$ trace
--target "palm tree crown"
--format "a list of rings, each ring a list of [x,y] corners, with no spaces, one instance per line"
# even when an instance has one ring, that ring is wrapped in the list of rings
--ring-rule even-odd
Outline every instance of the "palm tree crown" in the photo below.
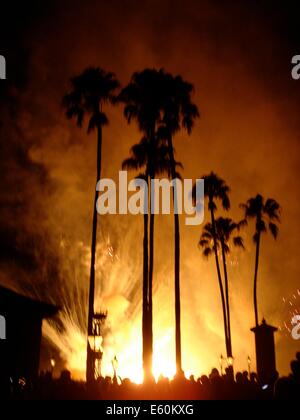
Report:
[[[204,181],[204,191],[205,195],[209,200],[208,206],[211,211],[216,211],[217,207],[215,201],[217,199],[221,201],[222,206],[224,210],[229,210],[230,206],[229,193],[230,189],[227,185],[224,180],[220,178],[213,172],[208,175],[203,177]]]
[[[221,217],[215,220],[216,226],[216,239],[217,251],[223,243],[225,255],[230,252],[230,245],[229,243],[231,239],[234,246],[244,248],[243,238],[239,235],[235,235],[232,239],[232,236],[235,232],[240,230],[242,222],[236,223],[230,218],[225,218]],[[208,223],[204,226],[202,234],[199,241],[199,245],[203,250],[203,256],[208,257],[213,253],[214,249],[214,233],[213,228],[211,223]]]
[[[75,118],[78,126],[82,127],[84,119],[87,113],[90,117],[88,124],[88,133],[100,126],[108,125],[108,120],[106,115],[102,109],[102,105],[109,102],[113,103],[115,99],[114,92],[120,85],[114,74],[114,73],[104,71],[104,70],[97,67],[91,67],[86,69],[83,73],[78,76],[71,78],[71,82],[72,90],[63,97],[63,105],[66,109],[66,116],[70,119]]]
[[[154,174],[155,176],[159,176],[165,173],[170,177],[171,173],[169,151],[167,145],[161,142],[156,138],[154,142],[150,142],[145,136],[140,141],[140,142],[132,146],[130,150],[130,157],[124,160],[122,164],[122,169],[129,170],[136,170],[145,169],[143,176],[149,174],[149,161],[153,162]],[[182,164],[176,161],[174,166],[178,167],[183,168]],[[177,176],[180,177],[180,174],[176,172]]]
[[[244,211],[246,220],[251,219],[256,219],[255,233],[253,237],[254,242],[257,242],[259,233],[266,233],[268,228],[275,240],[277,238],[279,229],[278,228],[278,224],[280,221],[280,205],[276,200],[272,199],[268,199],[265,201],[262,195],[258,194],[255,198],[251,198],[244,204],[239,205]]]
[[[133,120],[137,121],[140,130],[148,135],[150,129],[155,129],[156,124],[160,121],[163,102],[163,90],[164,86],[160,71],[153,69],[146,69],[141,72],[135,72],[132,76],[130,83],[123,89],[118,97],[119,101],[125,104],[124,109],[124,115],[129,124]]]
[[[255,219],[255,232],[253,238],[256,248],[255,263],[254,278],[253,297],[254,303],[255,325],[258,326],[259,322],[257,293],[258,279],[258,272],[260,252],[261,234],[265,233],[269,230],[274,238],[275,240],[278,235],[278,224],[280,221],[280,206],[276,200],[270,199],[265,200],[262,195],[258,194],[254,197],[249,199],[245,204],[241,204],[240,207],[244,210],[245,218],[245,224],[248,219]]]
[[[200,115],[196,104],[192,102],[192,95],[194,91],[194,88],[192,84],[184,80],[180,75],[174,76],[161,70],[160,74],[164,81],[164,87],[163,110],[164,108],[162,123],[170,132],[173,135],[181,129],[179,128],[184,128],[190,135],[194,126],[194,122]]]

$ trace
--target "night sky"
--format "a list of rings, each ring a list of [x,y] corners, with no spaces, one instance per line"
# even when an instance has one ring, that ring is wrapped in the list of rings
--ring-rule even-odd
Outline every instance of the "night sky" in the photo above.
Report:
[[[243,217],[238,205],[257,193],[277,199],[282,207],[282,221],[277,242],[268,235],[263,237],[259,281],[259,297],[260,313],[270,323],[280,327],[290,320],[284,300],[296,295],[299,288],[299,187],[298,183],[300,146],[300,82],[291,78],[291,58],[300,52],[299,16],[295,1],[202,1],[194,0],[92,1],[46,0],[21,2],[13,1],[1,5],[0,54],[7,58],[7,81],[0,80],[0,283],[59,304],[66,302],[60,295],[61,285],[71,273],[57,245],[63,240],[88,246],[90,240],[92,200],[95,181],[95,138],[66,120],[61,104],[62,97],[67,90],[69,78],[92,64],[114,72],[124,87],[132,73],[147,67],[163,68],[172,73],[181,75],[195,86],[194,100],[198,105],[201,115],[191,136],[181,133],[175,137],[176,156],[184,165],[183,177],[195,179],[213,170],[230,184],[232,207],[230,215],[237,219]],[[215,365],[223,349],[221,313],[214,262],[203,260],[197,245],[202,227],[187,227],[182,223],[182,263],[183,363],[187,365],[189,359],[201,359],[200,365],[193,361],[190,365],[204,370]],[[246,252],[234,254],[230,276],[233,326],[233,344],[238,366],[245,369],[247,354],[254,355],[254,339],[248,329],[253,326],[252,283],[254,264],[254,246],[251,240],[254,228],[251,224],[243,233],[246,243]],[[142,221],[122,216],[105,216],[102,226],[102,238],[108,238],[122,258],[122,249],[130,247],[134,256],[134,267],[127,276],[133,285],[119,291],[116,279],[103,287],[108,302],[116,295],[127,300],[129,312],[141,279],[136,269],[142,257]],[[157,295],[154,304],[154,316],[164,310],[163,325],[173,326],[173,296],[170,292],[173,282],[171,243],[173,239],[172,220],[159,217],[157,221],[155,274]],[[122,161],[127,157],[130,147],[140,139],[136,125],[127,126],[120,107],[106,109],[111,124],[104,130],[103,157],[103,176],[117,179]],[[300,344],[285,333],[277,333],[278,368],[281,373],[288,373],[289,364]],[[193,355],[187,354],[185,346],[193,335]],[[79,262],[74,251],[71,258],[74,266]],[[129,256],[125,256],[126,264],[133,264]],[[294,303],[300,311],[299,295]],[[87,288],[87,281],[83,279],[83,288]]]

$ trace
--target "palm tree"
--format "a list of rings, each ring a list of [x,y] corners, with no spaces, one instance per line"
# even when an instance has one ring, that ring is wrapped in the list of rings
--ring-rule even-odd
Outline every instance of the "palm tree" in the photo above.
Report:
[[[168,175],[175,179],[178,175],[175,167],[179,164],[175,161],[173,143],[173,135],[183,127],[191,134],[194,120],[199,114],[197,108],[191,101],[191,96],[193,89],[192,85],[182,80],[180,76],[174,77],[163,70],[147,69],[139,73],[134,73],[130,83],[120,94],[120,100],[125,103],[124,113],[129,123],[133,119],[137,120],[140,130],[150,142],[154,143],[156,136],[158,141],[166,142],[168,149],[170,166]],[[179,277],[180,267],[180,250],[179,219],[178,215],[174,213],[175,235],[175,304],[176,326],[176,356],[177,372],[181,372],[180,309],[180,281]],[[148,324],[150,337],[152,337],[152,292],[154,261],[154,214],[150,213],[149,244],[149,260],[148,277],[149,315]],[[155,170],[150,153],[148,183],[154,176]],[[176,193],[173,188],[173,203]],[[152,347],[152,338],[150,338],[150,347]],[[144,261],[148,258],[144,255]]]
[[[147,69],[133,74],[129,83],[121,92],[118,98],[120,102],[124,103],[124,116],[130,124],[132,120],[136,120],[139,128],[148,144],[148,148],[152,148],[156,140],[156,133],[157,127],[161,119],[162,101],[162,80],[157,70],[153,69]],[[152,375],[153,330],[152,313],[152,291],[154,260],[154,215],[150,214],[150,224],[149,257],[148,259],[148,215],[144,215],[144,226],[143,289],[143,363],[145,376],[149,379]],[[153,160],[154,153],[150,152],[147,166],[146,179],[150,200],[152,193],[150,180],[154,178],[155,166]],[[147,294],[147,301],[144,299]]]
[[[159,71],[162,78],[162,82],[164,95],[164,103],[162,123],[160,127],[160,133],[161,137],[166,139],[170,158],[171,179],[177,178],[176,165],[174,154],[173,138],[175,134],[183,128],[190,135],[193,128],[195,119],[199,117],[199,112],[197,106],[192,102],[191,98],[194,88],[192,84],[184,81],[180,75],[173,77],[170,73],[166,73],[162,70]],[[175,209],[175,204],[177,201],[176,191],[174,186],[172,196],[173,200],[174,216],[174,264],[175,286],[175,338],[176,360],[176,370],[177,374],[182,374],[181,339],[181,314],[180,291],[180,231],[179,216]]]
[[[216,238],[217,250],[221,249],[223,265],[223,269],[225,282],[225,292],[226,306],[227,324],[228,346],[229,353],[228,357],[232,357],[231,323],[230,318],[230,308],[229,287],[226,257],[230,252],[230,243],[232,239],[233,246],[237,247],[244,248],[243,240],[241,236],[237,235],[233,236],[235,232],[240,230],[240,228],[243,224],[243,222],[235,223],[232,219],[220,217],[215,221],[216,227]],[[204,227],[200,238],[199,245],[203,250],[203,255],[208,258],[214,251],[214,231],[211,223],[207,223]]]
[[[144,136],[139,143],[134,145],[130,151],[130,157],[124,160],[122,164],[122,169],[139,171],[142,170],[142,174],[137,177],[144,179],[149,186],[150,170],[150,163],[152,166],[153,176],[160,176],[162,173],[170,171],[170,165],[168,149],[157,137],[151,141]],[[147,204],[147,210],[144,214],[144,233],[143,248],[144,252],[143,265],[143,326],[142,330],[143,334],[143,362],[145,375],[146,379],[150,379],[152,375],[152,331],[149,324],[152,320],[151,312],[152,310],[152,284],[149,284],[148,267],[148,212],[151,207],[151,198],[148,191]],[[152,215],[153,221],[151,226],[152,234],[154,236],[154,214]]]
[[[254,276],[253,298],[254,302],[255,323],[257,327],[259,323],[258,311],[257,294],[258,271],[260,250],[261,234],[265,233],[269,230],[272,236],[276,239],[278,235],[279,229],[277,223],[280,223],[280,205],[273,199],[269,199],[265,200],[262,195],[259,194],[255,197],[251,198],[244,204],[239,205],[245,211],[245,220],[254,219],[255,221],[255,233],[253,237],[254,242],[256,246],[255,267]]]
[[[119,86],[119,83],[114,74],[103,70],[97,67],[90,67],[85,70],[78,76],[71,78],[71,90],[63,97],[63,105],[66,110],[66,115],[69,120],[75,117],[78,127],[82,127],[85,117],[88,116],[87,130],[88,134],[95,130],[97,131],[97,173],[96,182],[100,181],[101,175],[102,153],[102,128],[109,123],[106,115],[103,111],[103,106],[108,103],[114,103],[114,93]],[[95,283],[95,265],[97,237],[97,216],[96,205],[98,198],[98,192],[96,189],[95,194],[93,212],[91,251],[90,277],[89,292],[88,317],[88,336],[93,334],[94,299]],[[87,343],[87,368],[86,375],[89,382],[94,380],[94,363],[89,343]]]
[[[149,340],[148,323],[149,299],[148,294],[149,290],[148,283],[148,265],[149,267],[148,258],[148,206],[149,194],[147,190],[147,196],[145,196],[145,205],[147,205],[147,211],[144,212],[144,225],[143,248],[143,282],[142,305],[142,336],[143,338],[142,342],[143,346],[143,368],[144,372],[147,377],[151,374],[151,359],[149,362]],[[147,158],[146,158],[148,146],[146,143],[148,139],[142,139],[140,144],[132,147],[131,152],[131,157],[123,161],[122,165],[122,169],[129,170],[137,170],[141,167],[146,166]],[[143,178],[148,184],[148,175],[146,170],[145,173],[139,175],[139,178]]]
[[[204,193],[208,200],[208,209],[210,213],[211,219],[213,241],[214,243],[213,247],[213,251],[215,256],[215,260],[216,266],[222,306],[224,327],[225,341],[227,354],[227,357],[232,357],[230,350],[229,344],[228,333],[228,324],[227,315],[226,302],[220,267],[219,259],[218,255],[217,238],[217,234],[215,218],[215,213],[217,209],[216,200],[220,201],[223,209],[228,211],[230,207],[230,202],[228,194],[230,190],[225,181],[220,178],[213,172],[209,173],[211,174],[202,177],[204,180]],[[193,190],[193,196],[195,200],[196,185],[194,185]]]

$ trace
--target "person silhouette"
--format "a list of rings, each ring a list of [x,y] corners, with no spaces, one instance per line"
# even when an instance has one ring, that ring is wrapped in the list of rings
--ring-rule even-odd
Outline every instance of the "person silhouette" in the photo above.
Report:
[[[300,396],[300,354],[299,351],[296,355],[296,360],[291,361],[290,366],[291,370],[291,374],[287,377],[283,377],[278,379],[275,384],[274,391],[274,398],[277,400],[299,400]]]

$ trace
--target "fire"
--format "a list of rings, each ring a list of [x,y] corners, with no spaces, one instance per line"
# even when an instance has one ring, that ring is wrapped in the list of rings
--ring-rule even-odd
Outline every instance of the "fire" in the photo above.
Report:
[[[122,379],[127,378],[136,383],[141,383],[143,379],[142,360],[141,323],[141,314],[138,314],[137,318],[132,322],[125,321],[113,332],[108,333],[105,337],[103,347],[102,376],[113,376],[113,361],[116,356],[118,362],[117,371],[117,375]],[[72,376],[79,380],[85,380],[86,358],[86,336],[70,316],[62,314],[60,319],[64,327],[64,332],[59,331],[54,325],[46,321],[43,326],[43,333],[56,348],[60,351],[61,357],[65,360],[66,368],[72,372]],[[156,380],[161,375],[171,378],[175,375],[175,362],[170,355],[172,352],[174,330],[170,328],[168,329],[160,329],[157,338],[155,338],[153,360],[153,374]]]
[[[143,379],[142,360],[142,351],[140,317],[130,326],[123,325],[124,329],[124,333],[117,332],[115,336],[109,335],[104,342],[104,350],[102,364],[102,376],[113,376],[113,360],[116,356],[118,363],[117,369],[117,374],[121,379],[128,378],[135,383],[141,383]],[[46,321],[43,326],[43,333],[59,350],[63,359],[65,359],[66,367],[72,372],[72,376],[76,379],[81,380],[85,380],[86,358],[86,337],[74,322],[63,315],[61,319],[66,330],[62,333]],[[171,379],[175,373],[175,361],[171,361],[169,349],[172,344],[173,331],[167,330],[155,342],[153,358],[153,374],[156,380],[162,375]]]
[[[113,346],[104,348],[104,352],[102,366],[102,376],[113,376],[113,367],[112,365],[113,359],[116,355],[118,361],[117,374],[121,379],[128,378],[135,383],[141,383],[143,379],[143,374],[141,360],[142,354],[138,344],[140,340],[140,331],[133,327],[132,334],[133,342],[125,343],[119,354],[117,354],[117,348]],[[67,334],[64,338],[59,336],[59,334],[54,335],[50,325],[46,323],[44,327],[44,333],[50,340],[60,348],[61,354],[66,360],[66,367],[72,372],[72,376],[76,379],[81,380],[85,380],[86,356],[86,343],[85,336],[79,333],[76,328],[71,327]],[[156,380],[161,374],[165,377],[172,378],[175,374],[175,363],[170,359],[168,350],[165,344],[169,342],[170,338],[166,333],[157,344],[157,351],[154,351],[153,360],[153,374]],[[67,339],[69,341],[67,346],[66,344]]]
[[[102,308],[108,311],[108,316],[104,333],[102,369],[102,376],[113,376],[113,360],[117,357],[117,375],[121,378],[129,378],[132,382],[141,383],[143,379],[142,358],[141,309],[141,295],[137,291],[137,280],[133,283],[132,287],[128,289],[129,279],[136,275],[128,264],[124,266],[124,254],[122,259],[116,254],[110,240],[106,237],[105,246],[97,252],[97,267],[102,274],[109,272],[104,281],[105,287],[98,287],[96,291],[95,308]],[[67,368],[71,371],[74,378],[79,379],[85,379],[87,338],[84,332],[85,323],[84,310],[72,303],[72,299],[65,298],[66,306],[61,313],[59,321],[62,328],[57,327],[56,323],[45,321],[43,327],[43,334],[58,350]],[[174,341],[174,328],[170,328],[164,316],[166,311],[163,309],[154,325],[154,335],[153,373],[156,380],[161,375],[171,378],[175,373],[175,358],[173,349]],[[88,247],[84,247],[83,243],[79,242],[75,246],[81,250],[82,259],[81,263],[86,273],[86,286],[88,283],[88,277],[90,256]],[[78,296],[79,281],[72,281],[69,286],[71,294],[75,291]],[[65,257],[68,255],[66,241],[62,240],[60,244]],[[124,295],[132,295],[131,301]],[[63,290],[68,293],[67,284]],[[86,306],[86,301],[80,303]]]
[[[108,315],[103,332],[103,346],[102,375],[112,377],[114,372],[113,360],[117,360],[116,372],[121,379],[128,378],[133,382],[141,383],[143,379],[142,358],[142,329],[141,272],[142,262],[137,260],[136,254],[132,255],[135,251],[127,244],[134,240],[127,236],[117,254],[108,237],[103,239],[98,247],[96,263],[97,275],[95,298],[95,311],[107,311]],[[59,324],[46,321],[43,326],[43,334],[57,349],[65,363],[66,368],[71,371],[73,378],[85,380],[87,338],[85,333],[90,257],[89,248],[81,242],[69,246],[65,239],[61,244],[64,265],[77,266],[77,276],[67,278],[60,290],[63,309],[60,314]],[[175,346],[174,311],[173,295],[170,291],[171,278],[167,281],[169,269],[165,268],[160,275],[154,285],[153,298],[154,323],[153,328],[154,341],[153,356],[153,374],[156,380],[160,375],[171,378],[175,375]],[[183,365],[187,376],[191,374],[198,376],[212,366],[212,357],[208,350],[202,348],[204,357],[199,358],[199,347],[193,327],[190,323],[181,327],[184,334],[187,330],[188,338],[184,344]],[[131,235],[136,238],[136,233],[133,228]],[[65,272],[75,272],[64,267]],[[202,366],[202,359],[206,360],[206,365]],[[69,261],[72,255],[74,260]]]

